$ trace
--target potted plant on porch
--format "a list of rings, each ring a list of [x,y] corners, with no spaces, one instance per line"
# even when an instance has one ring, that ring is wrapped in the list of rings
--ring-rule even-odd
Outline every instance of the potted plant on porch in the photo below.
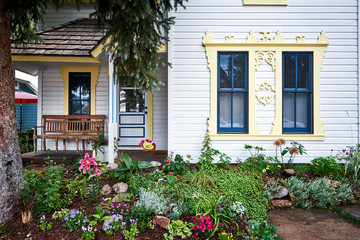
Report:
[[[103,134],[99,134],[95,139],[90,140],[90,142],[92,146],[92,150],[95,151],[99,161],[104,162],[106,162],[108,158],[108,142],[104,135]]]

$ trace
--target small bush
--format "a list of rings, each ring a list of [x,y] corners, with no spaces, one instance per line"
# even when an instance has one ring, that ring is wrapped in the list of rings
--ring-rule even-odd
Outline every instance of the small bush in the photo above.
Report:
[[[350,185],[343,183],[331,183],[328,179],[324,178],[318,179],[307,183],[295,177],[292,177],[287,180],[287,186],[289,190],[289,193],[294,195],[296,199],[295,201],[295,205],[304,208],[325,208],[331,205],[337,205],[341,203],[353,199],[352,190]]]
[[[135,203],[135,207],[143,208],[147,210],[150,210],[155,214],[165,215],[168,211],[168,207],[169,199],[166,198],[161,195],[157,192],[153,190],[147,190],[143,188],[140,188],[139,193],[139,200]]]
[[[336,179],[342,178],[344,172],[344,168],[341,164],[337,163],[335,157],[329,156],[327,157],[321,157],[313,159],[310,164],[310,171],[314,174],[321,177],[330,177]]]

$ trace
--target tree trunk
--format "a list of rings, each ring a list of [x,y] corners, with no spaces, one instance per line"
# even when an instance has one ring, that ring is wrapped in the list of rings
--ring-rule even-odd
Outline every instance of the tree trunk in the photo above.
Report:
[[[18,197],[21,191],[24,186],[22,162],[20,156],[20,151],[17,132],[15,102],[15,94],[11,55],[10,24],[10,12],[7,4],[8,0],[0,0],[0,88],[1,92],[0,97],[0,224],[6,221],[16,212]]]

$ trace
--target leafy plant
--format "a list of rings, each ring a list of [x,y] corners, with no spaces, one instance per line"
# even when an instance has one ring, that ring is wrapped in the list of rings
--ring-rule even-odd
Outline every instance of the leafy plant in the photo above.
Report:
[[[189,227],[189,224],[182,222],[184,221],[178,220],[172,220],[170,224],[168,224],[166,228],[169,232],[170,233],[164,233],[164,239],[169,240],[173,240],[175,236],[178,236],[182,238],[183,240],[186,236],[187,237],[191,236],[191,231]]]
[[[293,195],[294,205],[304,208],[325,208],[331,205],[337,205],[343,202],[353,199],[352,190],[351,186],[345,183],[341,183],[339,182],[335,183],[325,178],[318,179],[311,181],[307,183],[295,177],[291,177],[285,182],[289,190],[290,196]]]
[[[168,212],[168,209],[167,204],[169,203],[169,199],[164,197],[154,190],[146,190],[142,188],[141,187],[139,194],[139,199],[135,204],[134,206],[139,208],[143,208],[147,210],[151,210],[154,214],[164,214]]]
[[[167,172],[172,172],[176,175],[182,175],[184,171],[188,171],[190,168],[190,166],[189,161],[184,161],[183,157],[177,153],[174,159],[172,159],[172,152],[169,157],[166,159],[166,163],[167,163],[164,168],[164,171]]]
[[[92,150],[95,150],[98,155],[99,152],[104,153],[104,148],[103,150],[102,146],[107,145],[108,145],[108,141],[107,140],[103,134],[98,134],[100,135],[97,135],[95,139],[91,139],[90,141],[91,147],[92,145]]]
[[[313,159],[310,163],[310,171],[314,174],[321,177],[331,177],[337,179],[341,178],[342,177],[344,172],[344,168],[341,164],[337,163],[335,157],[331,156],[327,156],[329,157],[321,157]]]
[[[291,144],[291,147],[286,147],[281,153],[282,159],[288,152],[290,155],[289,159],[287,163],[287,167],[293,168],[293,162],[295,158],[295,156],[299,154],[301,155],[306,154],[306,150],[304,146],[301,144],[295,141],[293,141],[289,144]]]
[[[51,230],[53,223],[51,222],[46,221],[46,219],[45,214],[41,214],[40,218],[40,222],[39,227],[41,230],[46,231]]]
[[[125,239],[130,240],[134,240],[135,238],[139,233],[138,228],[137,230],[137,225],[134,223],[133,222],[130,226],[130,230],[124,229],[123,231],[125,238]]]
[[[176,206],[171,209],[171,213],[170,213],[169,217],[171,220],[175,220],[179,219],[182,214],[185,213],[186,209],[186,206],[181,203],[178,203]]]
[[[33,141],[33,130],[31,129],[29,129],[24,132],[20,132],[22,131],[18,130],[19,143],[21,151],[21,154],[29,152],[31,152],[34,150]]]
[[[202,146],[201,152],[198,163],[197,164],[199,165],[201,170],[215,170],[216,168],[216,164],[214,163],[215,159],[215,157],[219,157],[219,162],[223,165],[228,165],[232,159],[224,153],[221,153],[219,150],[212,148],[212,145],[210,137],[208,133],[209,132],[206,132],[204,141],[203,142],[203,148]]]
[[[6,232],[8,226],[4,224],[1,224],[0,227],[0,234],[2,234]]]
[[[131,213],[132,216],[136,218],[137,218],[137,224],[140,229],[143,230],[148,227],[148,224],[151,219],[151,215],[152,211],[151,209],[147,209],[143,206],[141,207],[133,207]]]
[[[139,195],[140,188],[144,188],[146,189],[154,183],[154,179],[150,174],[148,175],[141,175],[135,174],[137,175],[132,175],[129,180],[129,190],[132,194],[137,195]]]
[[[342,150],[337,156],[338,159],[341,160],[345,161],[345,173],[348,177],[352,178],[355,183],[358,179],[360,167],[360,144],[356,145],[358,146],[349,146]]]
[[[215,185],[213,177],[210,175],[208,171],[204,170],[199,170],[189,175],[190,179],[189,179],[191,184],[196,184],[203,186],[210,186]]]
[[[65,222],[64,227],[68,228],[70,231],[71,232],[81,228],[82,226],[82,225],[86,224],[87,220],[87,218],[78,210],[72,210],[71,212],[64,217]]]
[[[271,240],[280,240],[279,236],[276,233],[277,227],[271,225],[266,221],[253,220],[249,220],[247,223],[246,229],[248,233],[243,235],[243,239],[248,240],[258,240],[262,239]]]
[[[124,151],[123,150],[122,156],[119,167],[117,168],[115,172],[115,176],[119,181],[128,182],[131,177],[134,173],[139,172],[142,170],[140,169],[148,168],[152,166],[151,164],[147,162],[141,161],[138,159],[134,161],[132,160],[128,154]]]
[[[95,239],[95,229],[94,227],[89,225],[87,228],[86,225],[83,225],[82,227],[83,233],[80,238],[80,240],[91,240]]]

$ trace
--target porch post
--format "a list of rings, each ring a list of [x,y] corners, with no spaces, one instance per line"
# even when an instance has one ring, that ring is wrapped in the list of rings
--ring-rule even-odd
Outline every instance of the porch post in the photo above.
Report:
[[[117,114],[118,98],[118,84],[114,84],[114,79],[115,79],[113,62],[111,61],[111,57],[109,57],[109,69],[108,74],[109,74],[108,78],[109,84],[109,90],[108,94],[109,98],[108,105],[108,140],[109,148],[108,159],[108,163],[114,163],[114,159],[116,155],[114,147],[114,138],[118,138],[118,124],[117,120],[118,118]]]

